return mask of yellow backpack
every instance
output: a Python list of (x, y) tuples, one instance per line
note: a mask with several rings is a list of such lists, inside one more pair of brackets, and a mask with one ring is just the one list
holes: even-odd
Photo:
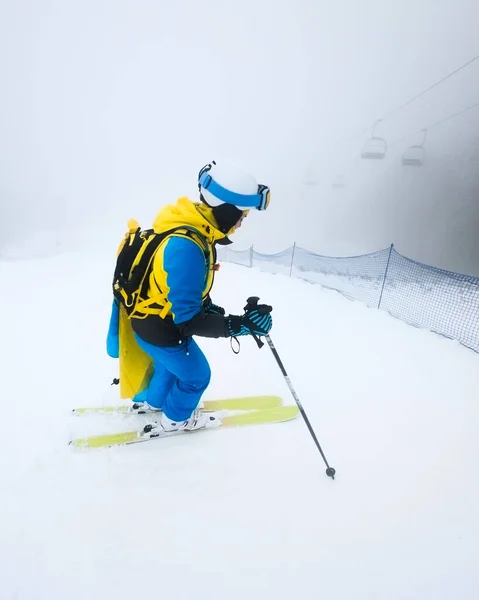
[(112, 286), (114, 296), (125, 309), (128, 318), (145, 318), (149, 314), (158, 314), (163, 318), (167, 315), (170, 307), (166, 302), (164, 306), (158, 305), (158, 298), (148, 298), (149, 274), (151, 270), (155, 254), (160, 244), (168, 237), (173, 234), (190, 238), (202, 248), (208, 267), (210, 259), (208, 243), (202, 234), (196, 229), (190, 226), (180, 226), (158, 234), (152, 229), (142, 230), (138, 222), (132, 219), (128, 223), (129, 230), (126, 234), (117, 257)]

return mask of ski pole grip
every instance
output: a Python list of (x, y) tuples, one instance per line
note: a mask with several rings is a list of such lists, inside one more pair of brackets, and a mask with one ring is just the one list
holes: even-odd
[[(247, 303), (245, 307), (244, 308), (245, 312), (251, 311), (252, 310), (257, 307), (260, 298), (255, 296), (250, 296), (252, 297), (247, 298)], [(255, 334), (251, 328), (250, 329), (251, 334), (255, 341), (257, 345), (260, 349), (264, 346), (264, 342), (262, 342), (260, 338)]]
[(260, 298), (255, 296), (251, 296), (253, 297), (248, 297), (246, 301), (247, 303), (245, 307), (244, 308), (245, 311), (253, 310), (258, 304)]
[(262, 304), (258, 306), (259, 297), (250, 297), (247, 299), (247, 303), (244, 308), (245, 312), (252, 311), (250, 310), (257, 309), (259, 314), (263, 315), (268, 313), (272, 311), (272, 306), (266, 305), (267, 304)]

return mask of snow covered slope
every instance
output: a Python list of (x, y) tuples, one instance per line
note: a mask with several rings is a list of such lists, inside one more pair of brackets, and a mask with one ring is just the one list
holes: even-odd
[[(248, 295), (257, 295), (274, 306), (272, 337), (329, 460), (338, 473), (332, 482), (302, 420), (282, 424), (211, 432), (132, 446), (95, 451), (75, 451), (67, 445), (72, 435), (130, 429), (132, 417), (72, 417), (69, 410), (78, 405), (116, 403), (117, 389), (108, 385), (116, 373), (116, 363), (105, 355), (104, 342), (110, 307), (111, 256), (102, 257), (93, 247), (90, 252), (46, 259), (0, 264), (2, 291), (0, 303), (3, 416), (0, 420), (0, 576), (1, 600), (125, 600), (145, 596), (173, 600), (308, 599), (353, 600), (473, 600), (479, 595), (479, 440), (479, 357), (455, 342), (424, 332), (318, 286), (227, 264), (218, 272), (214, 301), (240, 313)], [(252, 339), (244, 339), (239, 357), (231, 353), (228, 340), (199, 340), (212, 364), (213, 376), (207, 398), (269, 393), (282, 395), (286, 404), (293, 401), (268, 347), (258, 350)]]

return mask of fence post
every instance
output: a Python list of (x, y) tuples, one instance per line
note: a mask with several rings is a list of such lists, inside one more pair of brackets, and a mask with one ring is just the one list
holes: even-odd
[(290, 271), (289, 275), (290, 277), (292, 276), (292, 272), (294, 260), (296, 245), (295, 241), (293, 244), (292, 258), (291, 261)]
[(253, 245), (251, 245), (250, 250), (250, 268), (254, 267), (253, 266)]
[(378, 305), (378, 310), (380, 308), (384, 290), (385, 285), (390, 263), (391, 255), (394, 244), (391, 244), (389, 251), (387, 263), (384, 275), (381, 291), (379, 300)]

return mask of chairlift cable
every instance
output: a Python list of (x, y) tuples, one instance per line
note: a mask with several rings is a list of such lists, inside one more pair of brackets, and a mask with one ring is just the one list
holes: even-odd
[(427, 93), (447, 80), (474, 62), (479, 59), (479, 54), (450, 73), (409, 100), (407, 101), (397, 108), (393, 110), (381, 120), (384, 120), (389, 118), (407, 106)]
[(479, 102), (475, 103), (445, 117), (441, 119), (426, 127), (421, 128), (421, 129), (408, 134), (402, 137), (389, 145), (390, 148), (396, 145), (414, 135), (416, 135), (425, 130), (429, 131), (431, 129), (444, 123), (445, 122), (450, 120), (475, 108), (479, 107)]
[(445, 122), (462, 114), (479, 106), (479, 102), (476, 102), (476, 103), (465, 108), (442, 119), (434, 123), (426, 128), (428, 130)]
[[(420, 98), (430, 91), (438, 86), (464, 69), (479, 59), (479, 54), (457, 68), (453, 71), (439, 80), (435, 83), (405, 102), (401, 105), (390, 112), (385, 116), (380, 121), (385, 121), (404, 108)], [(375, 123), (364, 128), (360, 133), (363, 133), (371, 129), (379, 121), (375, 121)]]

